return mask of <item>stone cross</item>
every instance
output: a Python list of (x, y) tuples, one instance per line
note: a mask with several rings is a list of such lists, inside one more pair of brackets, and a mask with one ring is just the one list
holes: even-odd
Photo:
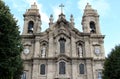
[(63, 13), (63, 9), (64, 5), (62, 4), (58, 6), (61, 7), (61, 13)]

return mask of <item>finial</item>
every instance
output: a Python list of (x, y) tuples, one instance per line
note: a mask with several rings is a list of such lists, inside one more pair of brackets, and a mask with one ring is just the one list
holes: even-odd
[(31, 9), (37, 9), (37, 6), (35, 1), (34, 4), (31, 5)]
[(71, 13), (71, 18), (73, 18), (73, 15)]
[(63, 13), (63, 9), (64, 5), (62, 4), (58, 6), (61, 7), (61, 15)]
[(53, 15), (51, 14), (49, 19), (50, 21), (49, 25), (50, 24), (53, 24)]
[(72, 13), (70, 17), (71, 24), (75, 25), (74, 24), (74, 19)]
[(53, 16), (51, 13), (50, 17), (52, 18)]
[(34, 5), (36, 5), (36, 2), (34, 2)]
[(85, 8), (86, 9), (92, 9), (91, 5), (88, 3), (87, 4)]
[(88, 5), (89, 5), (88, 1), (87, 4)]

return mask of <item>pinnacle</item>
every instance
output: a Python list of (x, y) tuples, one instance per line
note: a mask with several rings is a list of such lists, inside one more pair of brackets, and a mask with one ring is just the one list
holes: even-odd
[(37, 9), (37, 5), (35, 1), (34, 4), (31, 5), (31, 9)]
[(88, 3), (87, 4), (85, 8), (86, 9), (92, 9), (91, 5)]

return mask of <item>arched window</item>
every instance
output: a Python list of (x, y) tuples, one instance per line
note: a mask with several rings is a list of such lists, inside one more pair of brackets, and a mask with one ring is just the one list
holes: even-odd
[(60, 62), (59, 65), (59, 74), (65, 74), (66, 72), (65, 62)]
[(80, 74), (84, 74), (84, 64), (80, 64), (79, 67)]
[(98, 72), (98, 79), (102, 79), (102, 72)]
[(59, 40), (60, 44), (60, 53), (65, 53), (65, 42), (66, 40), (62, 38), (62, 39)]
[(26, 73), (25, 70), (21, 76), (21, 79), (26, 79)]
[(45, 64), (41, 64), (40, 69), (40, 73), (41, 75), (45, 75)]
[(30, 21), (28, 24), (28, 33), (33, 33), (33, 27), (34, 25), (33, 21)]
[(90, 23), (90, 32), (92, 33), (96, 33), (96, 29), (95, 24), (92, 20)]

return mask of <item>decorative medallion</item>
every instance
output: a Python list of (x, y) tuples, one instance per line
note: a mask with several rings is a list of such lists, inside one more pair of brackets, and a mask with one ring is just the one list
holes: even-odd
[(100, 48), (99, 47), (95, 47), (95, 54), (98, 55), (100, 54)]
[(29, 51), (30, 52), (28, 48), (25, 48), (23, 52), (23, 53), (27, 55), (28, 53), (29, 55)]

